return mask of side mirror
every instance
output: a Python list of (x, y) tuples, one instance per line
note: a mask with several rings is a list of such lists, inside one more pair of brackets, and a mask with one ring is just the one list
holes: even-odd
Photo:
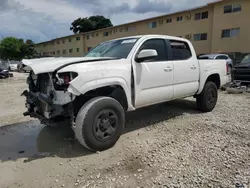
[(150, 49), (146, 49), (148, 50), (143, 50), (139, 52), (139, 53), (135, 59), (135, 61), (139, 63), (144, 61), (153, 59), (158, 56), (158, 54), (156, 50)]

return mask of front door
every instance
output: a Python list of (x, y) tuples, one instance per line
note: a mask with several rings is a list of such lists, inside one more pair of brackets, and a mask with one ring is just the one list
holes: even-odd
[(137, 108), (154, 104), (169, 100), (173, 97), (173, 65), (172, 61), (167, 61), (167, 53), (166, 44), (164, 39), (157, 39), (153, 38), (155, 39), (150, 39), (144, 42), (139, 50), (139, 51), (147, 49), (152, 49), (157, 50), (158, 56), (152, 60), (146, 62), (134, 63), (135, 67), (134, 66), (135, 76), (135, 107)]

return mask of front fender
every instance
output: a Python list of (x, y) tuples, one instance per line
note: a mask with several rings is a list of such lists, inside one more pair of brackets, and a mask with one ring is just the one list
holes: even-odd
[(90, 81), (88, 81), (80, 85), (74, 84), (74, 82), (69, 85), (68, 91), (76, 95), (83, 95), (89, 91), (103, 87), (114, 85), (118, 85), (122, 87), (124, 90), (126, 95), (128, 106), (128, 110), (134, 110), (131, 99), (131, 90), (128, 83), (122, 78), (120, 77), (114, 77), (110, 78), (103, 78)]

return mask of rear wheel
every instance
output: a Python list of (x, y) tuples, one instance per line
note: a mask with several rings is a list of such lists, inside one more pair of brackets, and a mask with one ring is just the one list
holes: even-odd
[(100, 151), (108, 149), (114, 146), (117, 141), (121, 135), (123, 129), (125, 124), (125, 113), (120, 103), (114, 99), (109, 97), (98, 97), (92, 99), (85, 104), (83, 106), (80, 110), (76, 118), (75, 133), (78, 140), (83, 146), (93, 151)]
[(216, 105), (218, 98), (218, 89), (215, 83), (211, 81), (208, 81), (205, 85), (201, 94), (198, 95), (196, 99), (198, 109), (202, 111), (203, 112), (211, 112), (214, 108)]

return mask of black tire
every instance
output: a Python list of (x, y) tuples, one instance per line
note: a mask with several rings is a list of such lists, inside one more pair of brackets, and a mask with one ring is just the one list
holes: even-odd
[(196, 97), (197, 107), (200, 111), (205, 112), (211, 112), (214, 108), (216, 105), (218, 98), (218, 89), (215, 83), (211, 81), (209, 81), (205, 83), (202, 93), (201, 93)]
[[(110, 148), (114, 146), (121, 135), (125, 124), (125, 113), (123, 108), (119, 102), (112, 98), (108, 97), (97, 97), (90, 100), (86, 103), (83, 106), (79, 111), (76, 118), (75, 127), (75, 134), (77, 139), (83, 146), (92, 151), (102, 151)], [(111, 118), (113, 122), (111, 124)]]

